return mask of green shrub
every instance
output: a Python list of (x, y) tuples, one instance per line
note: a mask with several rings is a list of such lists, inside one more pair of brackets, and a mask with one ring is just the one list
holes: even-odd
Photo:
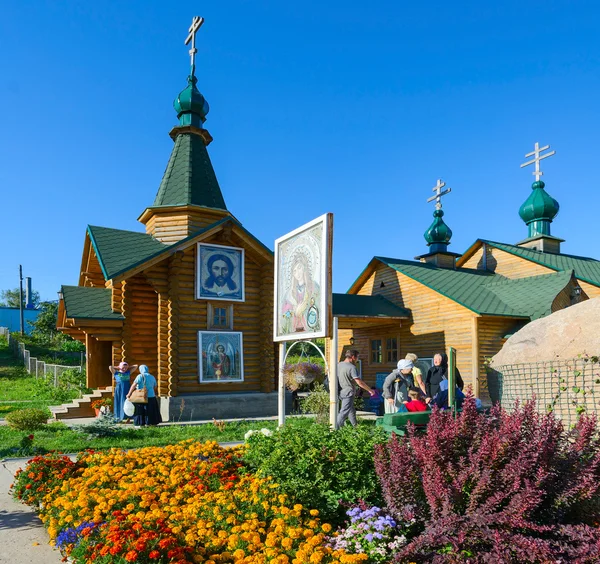
[(20, 430), (27, 431), (40, 429), (44, 427), (51, 415), (47, 409), (27, 408), (8, 413), (6, 416), (6, 420), (9, 426), (15, 429)]
[(322, 520), (338, 524), (344, 520), (345, 507), (339, 503), (348, 504), (362, 500), (374, 504), (381, 504), (381, 495), (374, 467), (374, 445), (386, 443), (386, 434), (378, 428), (361, 424), (357, 427), (348, 426), (333, 432), (325, 425), (305, 420), (295, 420), (288, 423), (269, 437), (256, 433), (248, 439), (249, 448), (245, 456), (246, 463), (263, 475), (271, 475), (287, 494), (296, 502), (320, 511)]
[[(303, 414), (315, 414), (317, 422), (325, 424), (329, 423), (330, 396), (329, 391), (325, 388), (323, 384), (318, 383), (313, 386), (313, 390), (311, 392), (300, 404), (300, 409)], [(364, 406), (364, 400), (356, 395), (354, 398), (354, 406), (356, 410), (362, 410)]]
[(91, 439), (117, 436), (121, 434), (122, 428), (117, 425), (112, 415), (106, 415), (95, 419), (92, 423), (76, 427), (76, 431), (85, 435)]

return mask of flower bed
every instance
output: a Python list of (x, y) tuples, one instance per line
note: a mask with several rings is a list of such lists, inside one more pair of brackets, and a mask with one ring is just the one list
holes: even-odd
[(366, 555), (352, 555), (329, 546), (327, 536), (332, 526), (320, 521), (317, 510), (310, 510), (299, 504), (292, 504), (270, 477), (259, 477), (244, 470), (239, 449), (224, 449), (213, 443), (185, 442), (162, 448), (145, 448), (130, 452), (114, 449), (103, 453), (87, 452), (75, 463), (59, 457), (37, 457), (28, 468), (16, 476), (13, 493), (16, 497), (33, 504), (41, 501), (40, 517), (47, 527), (52, 541), (76, 563), (174, 562), (237, 563), (287, 562), (299, 564), (313, 562), (366, 562)]

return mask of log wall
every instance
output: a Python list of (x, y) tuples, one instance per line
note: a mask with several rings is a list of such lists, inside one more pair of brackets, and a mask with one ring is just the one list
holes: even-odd
[(125, 321), (127, 329), (129, 355), (124, 359), (130, 364), (143, 364), (147, 365), (151, 374), (156, 375), (158, 370), (157, 329), (158, 307), (158, 296), (152, 287), (143, 276), (136, 276), (126, 281), (125, 290), (129, 305), (129, 314)]
[(202, 208), (196, 209), (192, 206), (181, 209), (154, 211), (152, 216), (146, 221), (146, 232), (162, 242), (168, 244), (174, 243), (200, 230), (231, 214), (224, 210), (209, 210)]

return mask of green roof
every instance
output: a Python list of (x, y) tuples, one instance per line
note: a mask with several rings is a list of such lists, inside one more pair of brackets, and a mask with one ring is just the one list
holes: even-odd
[(150, 235), (145, 233), (93, 226), (88, 226), (88, 233), (100, 263), (101, 268), (106, 280), (111, 279), (149, 260), (167, 252), (174, 247), (179, 247), (200, 234), (227, 222), (232, 222), (248, 236), (252, 238), (265, 249), (268, 253), (272, 254), (271, 250), (263, 244), (240, 224), (234, 217), (227, 216), (209, 225), (170, 245), (162, 243)]
[(384, 297), (377, 295), (372, 296), (366, 295), (361, 295), (332, 293), (332, 308), (334, 316), (359, 317), (378, 317), (409, 318), (411, 314), (410, 310), (396, 305)]
[(533, 319), (549, 313), (554, 297), (569, 283), (572, 272), (556, 273), (514, 280), (485, 271), (463, 268), (457, 270), (441, 268), (431, 264), (383, 257), (374, 257), (379, 261), (471, 310), (479, 314), (527, 318)]
[(573, 271), (560, 272), (517, 279), (503, 279), (486, 285), (487, 290), (492, 292), (507, 305), (528, 315), (532, 320), (549, 315), (552, 311), (552, 304), (557, 295), (568, 285), (573, 275)]
[(167, 249), (169, 245), (164, 244), (153, 237), (145, 233), (93, 226), (88, 226), (88, 232), (106, 280), (111, 279), (120, 273), (146, 261), (153, 256)]
[(219, 185), (204, 141), (201, 136), (194, 133), (182, 132), (175, 137), (175, 144), (162, 179), (153, 207), (164, 206), (194, 205), (227, 210), (225, 202)]
[(113, 312), (111, 305), (111, 297), (112, 293), (111, 289), (105, 288), (96, 288), (77, 286), (62, 286), (61, 289), (63, 296), (67, 319), (68, 318), (105, 319), (110, 320), (123, 320), (123, 315)]
[(480, 239), (481, 242), (491, 246), (547, 267), (557, 271), (568, 271), (573, 270), (576, 278), (580, 279), (589, 283), (600, 286), (600, 261), (592, 258), (563, 254), (546, 253), (518, 246)]

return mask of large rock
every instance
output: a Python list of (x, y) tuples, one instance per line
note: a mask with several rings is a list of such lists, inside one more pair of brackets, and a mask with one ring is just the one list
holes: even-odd
[(492, 368), (509, 365), (534, 362), (572, 359), (576, 359), (582, 355), (600, 356), (600, 298), (595, 298), (577, 304), (530, 323), (509, 338), (501, 350), (493, 358), (491, 364)]

